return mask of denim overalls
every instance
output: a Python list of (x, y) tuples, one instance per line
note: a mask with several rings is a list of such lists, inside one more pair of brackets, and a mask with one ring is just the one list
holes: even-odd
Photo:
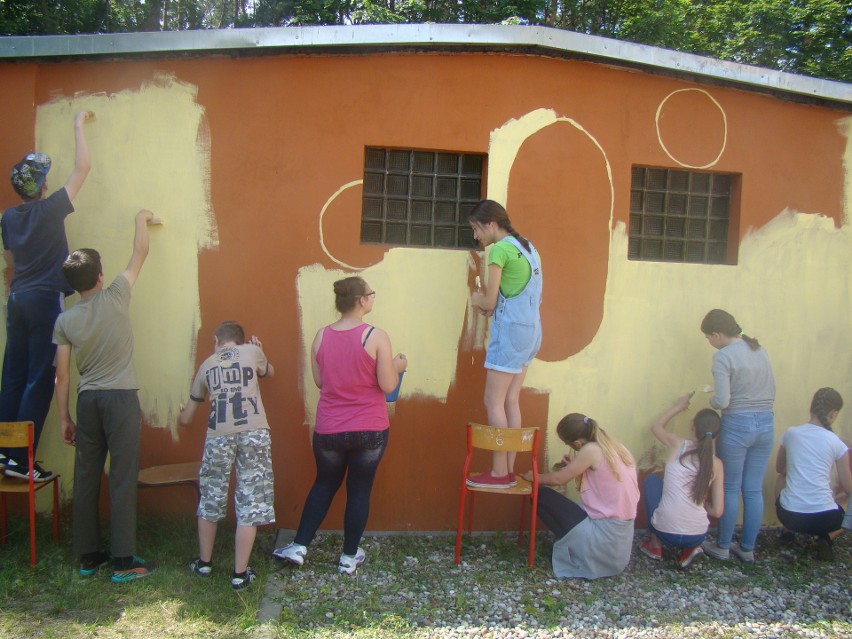
[(542, 293), (542, 270), (533, 246), (530, 244), (531, 251), (525, 250), (520, 242), (511, 235), (504, 239), (513, 244), (529, 262), (531, 269), (531, 276), (522, 292), (516, 296), (508, 298), (498, 291), (498, 302), (492, 318), (490, 337), (484, 368), (515, 374), (519, 373), (532, 362), (541, 345), (542, 337), (540, 314), (540, 308)]

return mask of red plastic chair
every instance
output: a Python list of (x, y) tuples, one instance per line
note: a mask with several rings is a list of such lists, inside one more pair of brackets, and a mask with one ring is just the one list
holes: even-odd
[[(530, 517), (530, 537), (528, 563), (530, 568), (534, 565), (539, 477), (538, 462), (537, 464), (540, 435), (539, 428), (535, 427), (513, 429), (493, 427), (469, 422), (467, 426), (467, 452), (461, 482), (455, 555), (455, 565), (460, 563), (462, 536), (464, 527), (465, 505), (469, 495), (468, 535), (472, 534), (472, 525), (476, 492), (480, 492), (521, 497), (521, 514), (519, 528), (518, 545), (522, 547), (528, 499), (533, 499)], [(466, 481), (470, 474), (470, 468), (474, 449), (523, 453), (530, 452), (533, 481), (529, 482), (518, 476), (516, 486), (509, 488), (480, 488), (468, 486)]]
[[(54, 543), (59, 541), (59, 475), (52, 476), (49, 480), (42, 482), (35, 482), (31, 473), (29, 479), (24, 480), (0, 476), (0, 538), (3, 544), (7, 543), (7, 493), (28, 494), (28, 503), (30, 526), (31, 565), (36, 566), (35, 493), (49, 485), (53, 485), (53, 531)], [(27, 447), (29, 468), (32, 468), (34, 461), (34, 452), (33, 448), (34, 428), (33, 422), (0, 422), (0, 447), (7, 448), (16, 448)]]

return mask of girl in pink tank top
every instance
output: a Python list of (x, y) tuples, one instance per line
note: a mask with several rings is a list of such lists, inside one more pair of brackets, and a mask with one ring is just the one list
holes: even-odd
[[(563, 418), (556, 427), (560, 439), (576, 452), (573, 456), (566, 455), (551, 472), (539, 474), (539, 484), (558, 486), (575, 480), (581, 495), (582, 506), (547, 486), (539, 487), (538, 516), (556, 537), (552, 559), (556, 577), (575, 577), (591, 579), (619, 574), (629, 564), (639, 493), (635, 462), (630, 452), (601, 428), (593, 418), (577, 413), (572, 413)], [(522, 475), (531, 482), (531, 472)]]
[(317, 468), (316, 479), (306, 499), (294, 541), (272, 552), (275, 557), (300, 566), (304, 563), (308, 549), (345, 477), (347, 492), (343, 547), (338, 566), (340, 573), (353, 574), (365, 560), (365, 552), (359, 545), (368, 517), (371, 492), (375, 475), (388, 441), (389, 422), (385, 396), (396, 388), (400, 373), (407, 368), (407, 360), (403, 354), (392, 355), (390, 339), (385, 332), (363, 322), (363, 317), (372, 310), (376, 293), (361, 277), (349, 277), (334, 283), (335, 305), (341, 316), (339, 320), (319, 330), (311, 348), (313, 378), (320, 391), (315, 428), (311, 428), (311, 442)]

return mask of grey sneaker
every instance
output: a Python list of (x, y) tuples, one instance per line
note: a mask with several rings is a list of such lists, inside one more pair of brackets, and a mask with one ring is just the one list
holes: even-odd
[(297, 543), (291, 542), (286, 546), (279, 548), (273, 550), (273, 556), (279, 559), (285, 560), (298, 566), (302, 566), (306, 557), (307, 547)]
[(852, 506), (849, 506), (849, 509), (845, 513), (841, 526), (845, 530), (852, 531)]
[(742, 549), (738, 543), (732, 543), (730, 548), (730, 552), (734, 554), (740, 560), (745, 563), (754, 563), (755, 559), (753, 550), (746, 550)]
[(339, 561), (338, 569), (340, 573), (350, 575), (354, 574), (359, 566), (364, 563), (366, 555), (364, 550), (360, 546), (354, 556), (350, 555), (342, 554)]
[(716, 543), (708, 541), (704, 541), (701, 546), (705, 554), (720, 560), (727, 561), (730, 556), (730, 552), (728, 548), (720, 548)]

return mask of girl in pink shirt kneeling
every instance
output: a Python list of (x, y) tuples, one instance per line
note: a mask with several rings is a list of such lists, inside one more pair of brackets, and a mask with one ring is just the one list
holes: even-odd
[[(539, 483), (561, 487), (574, 479), (581, 494), (582, 506), (547, 486), (539, 489), (538, 516), (557, 538), (553, 548), (552, 563), (555, 575), (561, 578), (577, 577), (591, 579), (616, 575), (622, 572), (630, 560), (639, 492), (634, 458), (626, 448), (607, 434), (593, 419), (578, 413), (571, 413), (560, 421), (557, 427), (558, 437), (576, 452), (573, 456), (566, 455), (553, 471), (539, 475)], [(531, 482), (532, 478), (529, 471), (524, 477)]]

